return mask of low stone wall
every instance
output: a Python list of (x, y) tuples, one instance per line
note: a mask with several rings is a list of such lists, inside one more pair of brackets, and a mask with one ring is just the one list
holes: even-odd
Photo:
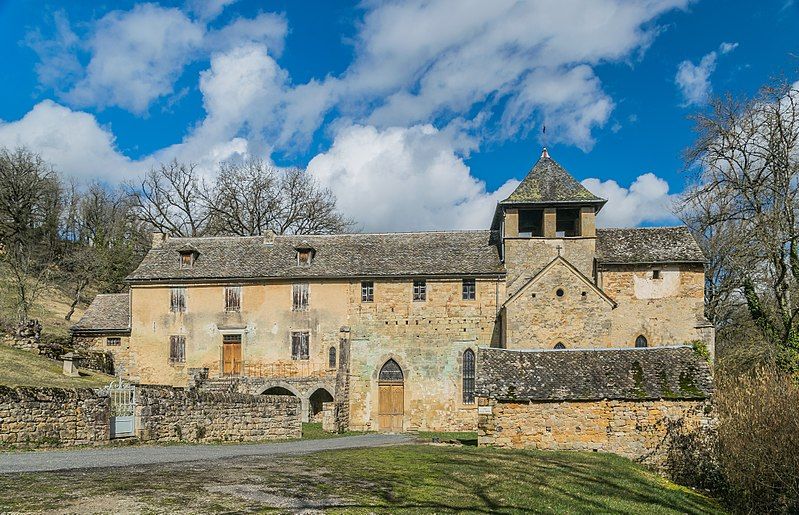
[[(229, 394), (206, 393), (178, 388), (145, 386), (137, 388), (137, 435), (141, 441), (162, 442), (182, 441), (195, 442), (230, 441), (255, 441), (301, 437), (302, 431), (299, 399), (288, 396), (255, 396), (235, 393)], [(107, 444), (110, 440), (110, 418), (111, 407), (108, 389), (69, 389), (24, 387), (12, 388), (0, 386), (0, 447), (23, 447), (27, 448)]]
[(257, 396), (237, 393), (211, 393), (167, 387), (155, 387), (148, 386), (139, 388), (137, 406), (139, 436), (141, 440), (159, 442), (182, 441), (200, 442), (221, 441), (254, 441), (291, 438), (300, 438), (302, 434), (300, 402), (296, 397), (264, 395)]
[(512, 448), (533, 448), (537, 449), (599, 451), (615, 453), (661, 469), (668, 453), (670, 423), (682, 419), (681, 431), (688, 431), (712, 424), (710, 401), (665, 400), (635, 401), (630, 400), (501, 402), (480, 398), (480, 414), (478, 418), (478, 444)]
[(26, 387), (10, 388), (0, 385), (0, 446), (26, 447), (92, 445), (105, 443), (110, 439), (109, 412), (109, 398), (107, 392), (89, 389), (32, 388)]

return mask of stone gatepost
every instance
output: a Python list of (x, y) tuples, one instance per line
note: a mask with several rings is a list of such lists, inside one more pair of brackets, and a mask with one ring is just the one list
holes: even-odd
[(61, 358), (63, 361), (63, 374), (70, 377), (80, 377), (80, 374), (78, 370), (77, 365), (80, 359), (79, 355), (73, 352), (65, 353)]
[(345, 326), (340, 329), (339, 357), (335, 388), (335, 396), (334, 400), (335, 404), (333, 413), (335, 426), (335, 430), (339, 432), (345, 432), (349, 427), (349, 416), (350, 412), (349, 397), (350, 369), (350, 336), (351, 332), (349, 327)]

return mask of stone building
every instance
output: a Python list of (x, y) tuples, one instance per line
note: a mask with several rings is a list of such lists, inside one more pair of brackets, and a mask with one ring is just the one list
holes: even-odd
[[(74, 329), (74, 335), (102, 347), (122, 345), (117, 352), (124, 375), (134, 382), (179, 385), (191, 384), (198, 371), (208, 370), (207, 388), (233, 388), (254, 393), (276, 393), (300, 396), (307, 419), (318, 417), (323, 407), (334, 401), (338, 423), (359, 430), (473, 430), (477, 424), (476, 384), (478, 348), (533, 349), (588, 349), (674, 346), (701, 339), (712, 351), (713, 329), (703, 317), (704, 256), (686, 228), (596, 229), (595, 217), (606, 201), (590, 193), (545, 152), (517, 189), (499, 205), (489, 230), (469, 231), (293, 236), (174, 238), (155, 234), (152, 247), (140, 265), (128, 278), (129, 294), (99, 297)], [(126, 311), (129, 316), (105, 320), (101, 313)]]

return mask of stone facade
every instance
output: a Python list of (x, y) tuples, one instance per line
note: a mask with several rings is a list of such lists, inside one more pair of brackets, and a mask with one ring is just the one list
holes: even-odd
[(480, 399), (484, 413), (479, 416), (478, 433), (478, 444), (500, 447), (612, 452), (660, 468), (665, 461), (669, 445), (669, 421), (682, 420), (686, 431), (713, 424), (712, 411), (709, 401), (685, 400), (632, 400), (558, 401), (504, 402)]
[(110, 404), (107, 392), (88, 389), (70, 389), (22, 387), (12, 388), (0, 386), (0, 446), (23, 447), (92, 445), (107, 443), (110, 437), (109, 411)]
[(302, 434), (299, 399), (286, 396), (233, 394), (216, 394), (163, 387), (142, 387), (139, 392), (137, 403), (138, 434), (141, 441), (160, 442), (187, 441), (192, 442), (213, 442), (218, 441), (245, 442), (292, 438), (297, 440)]
[[(512, 349), (571, 349), (632, 348), (640, 342), (655, 348), (701, 340), (712, 350), (713, 331), (702, 315), (704, 256), (687, 228), (597, 229), (594, 218), (606, 201), (588, 191), (545, 152), (518, 188), (498, 205), (490, 230), (441, 232), (193, 238), (156, 237), (149, 253), (129, 278), (130, 294), (99, 296), (74, 331), (76, 338), (126, 333), (121, 348), (113, 350), (124, 377), (141, 384), (160, 383), (183, 387), (193, 382), (192, 370), (207, 369), (211, 385), (225, 391), (235, 377), (236, 390), (251, 393), (279, 393), (300, 397), (303, 420), (319, 419), (323, 403), (333, 399), (333, 423), (338, 430), (473, 430), (477, 423), (477, 408), (468, 386), (464, 358), (491, 346)], [(381, 369), (390, 364), (401, 380), (381, 381)], [(225, 306), (231, 287), (238, 293), (235, 307)], [(241, 341), (234, 355), (225, 342)], [(306, 302), (297, 307), (297, 291)], [(181, 346), (176, 357), (173, 341)], [(174, 309), (175, 294), (182, 299)]]

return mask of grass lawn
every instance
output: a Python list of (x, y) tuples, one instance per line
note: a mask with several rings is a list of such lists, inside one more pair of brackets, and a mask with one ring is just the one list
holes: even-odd
[(454, 442), (457, 442), (464, 445), (477, 446), (477, 432), (432, 432), (422, 431), (418, 433), (418, 438), (424, 441)]
[(64, 376), (62, 372), (62, 363), (25, 351), (12, 348), (0, 343), (0, 384), (8, 386), (40, 386), (70, 388), (107, 386), (114, 377), (92, 371), (81, 371), (81, 377), (75, 378)]
[(598, 453), (510, 451), (485, 448), (421, 445), (404, 446), (328, 451), (306, 455), (263, 458), (247, 457), (208, 462), (30, 474), (0, 475), (0, 511), (47, 510), (88, 513), (121, 511), (158, 513), (237, 512), (276, 510), (283, 512), (309, 511), (331, 513), (512, 513), (533, 512), (556, 513), (720, 513), (717, 503), (691, 490), (673, 484), (621, 457)]
[(322, 423), (302, 423), (302, 439), (307, 440), (324, 439), (365, 434), (364, 432), (354, 431), (348, 431), (344, 433), (336, 433), (326, 432), (322, 430)]

